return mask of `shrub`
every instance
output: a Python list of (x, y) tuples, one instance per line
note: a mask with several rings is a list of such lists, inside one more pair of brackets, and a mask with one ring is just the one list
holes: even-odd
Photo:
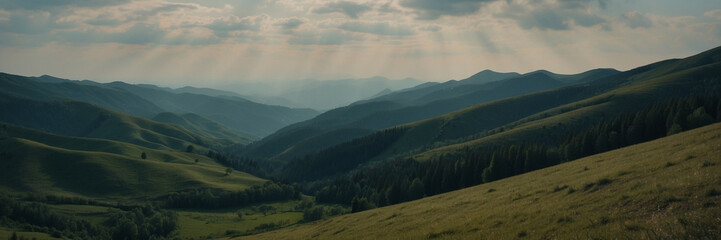
[(322, 219), (324, 216), (324, 208), (321, 206), (316, 206), (305, 210), (303, 216), (303, 220), (308, 222)]

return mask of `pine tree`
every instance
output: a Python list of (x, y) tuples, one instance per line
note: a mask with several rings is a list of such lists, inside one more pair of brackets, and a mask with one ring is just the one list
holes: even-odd
[(408, 192), (409, 200), (413, 200), (422, 198), (425, 194), (425, 188), (422, 181), (420, 179), (416, 178), (415, 178), (410, 185)]

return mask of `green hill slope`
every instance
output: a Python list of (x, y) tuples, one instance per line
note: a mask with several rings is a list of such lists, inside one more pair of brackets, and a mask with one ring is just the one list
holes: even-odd
[(183, 151), (189, 145), (196, 145), (208, 147), (216, 147), (235, 143), (228, 140), (222, 140), (200, 136), (181, 127), (174, 125), (152, 121), (103, 108), (87, 103), (69, 100), (65, 100), (44, 102), (25, 99), (0, 94), (0, 106), (3, 110), (0, 114), (0, 121), (62, 135), (81, 137), (98, 138), (126, 142), (155, 149)]
[(4, 73), (0, 73), (0, 93), (22, 98), (44, 101), (64, 99), (73, 99), (80, 101), (91, 103), (107, 108), (142, 117), (150, 117), (162, 111), (160, 107), (148, 101), (128, 92), (115, 90), (103, 87), (101, 84), (80, 84), (67, 80), (46, 76), (35, 78), (31, 78)]
[(231, 139), (240, 143), (241, 144), (247, 144), (253, 141), (257, 137), (230, 129), (219, 123), (199, 115), (190, 113), (184, 114), (178, 114), (167, 112), (158, 114), (151, 119), (155, 121), (173, 124), (183, 127), (195, 133), (203, 135), (210, 138), (227, 139)]
[(721, 182), (717, 174), (721, 171), (721, 123), (657, 140), (593, 156), (494, 182), (405, 203), (338, 217), (261, 234), (234, 239), (480, 239), (644, 239), (716, 239), (721, 237)]
[[(225, 168), (218, 166), (207, 166), (146, 160), (116, 154), (62, 149), (23, 139), (12, 138), (0, 141), (2, 151), (7, 157), (2, 163), (2, 182), (5, 188), (17, 192), (31, 192), (47, 194), (78, 194), (83, 196), (122, 199), (133, 198), (146, 199), (160, 196), (176, 191), (203, 188), (230, 190), (240, 190), (264, 181), (251, 175), (240, 173), (227, 177), (224, 172)], [(212, 161), (203, 158), (204, 162)]]
[[(225, 190), (241, 190), (253, 185), (262, 184), (265, 180), (240, 172), (225, 176), (225, 168), (204, 155), (170, 150), (157, 150), (127, 143), (102, 139), (59, 136), (6, 124), (2, 124), (2, 135), (0, 139), (0, 153), (3, 157), (0, 163), (0, 188), (8, 189), (14, 192), (28, 192), (48, 194), (77, 195), (95, 197), (121, 199), (136, 198), (151, 198), (182, 190), (205, 188)], [(141, 158), (142, 153), (146, 153), (146, 159)]]

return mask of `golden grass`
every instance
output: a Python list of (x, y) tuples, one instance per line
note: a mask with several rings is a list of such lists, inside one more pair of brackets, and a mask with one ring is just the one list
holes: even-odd
[(499, 239), (622, 239), (665, 238), (669, 239), (709, 237), (713, 238), (721, 236), (721, 168), (721, 123), (646, 143), (632, 146), (486, 184), (410, 202), (290, 227), (272, 232), (237, 238), (242, 239)]

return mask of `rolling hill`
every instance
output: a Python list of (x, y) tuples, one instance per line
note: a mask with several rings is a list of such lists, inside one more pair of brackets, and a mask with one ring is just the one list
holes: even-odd
[(66, 99), (73, 99), (94, 104), (118, 111), (142, 117), (149, 118), (163, 110), (154, 104), (133, 94), (123, 91), (119, 91), (105, 88), (98, 84), (85, 84), (85, 81), (81, 84), (62, 79), (46, 76), (35, 78), (31, 78), (4, 73), (0, 73), (0, 93), (17, 97), (42, 101)]
[(369, 134), (377, 130), (441, 115), (480, 103), (556, 88), (576, 82), (587, 82), (618, 73), (614, 70), (600, 69), (574, 75), (556, 75), (545, 72), (537, 72), (521, 75), (513, 73), (497, 73), (486, 70), (464, 80), (428, 85), (384, 95), (375, 99), (357, 102), (351, 105), (326, 112), (310, 120), (291, 125), (249, 146), (243, 153), (248, 156), (279, 159), (285, 161), (335, 145), (351, 139)]
[(181, 126), (190, 131), (210, 138), (225, 139), (235, 141), (241, 144), (247, 144), (253, 141), (257, 137), (247, 134), (246, 134), (230, 129), (219, 123), (196, 114), (189, 113), (180, 115), (178, 114), (167, 112), (159, 114), (152, 118), (153, 121), (168, 123)]
[(94, 105), (83, 102), (69, 100), (47, 101), (37, 101), (4, 95), (0, 95), (0, 106), (3, 110), (0, 114), (0, 121), (61, 135), (80, 137), (96, 138), (120, 141), (155, 149), (183, 151), (189, 145), (193, 145), (209, 147), (220, 147), (236, 143), (234, 141), (205, 137), (196, 134), (176, 125), (161, 123), (110, 110)]
[[(235, 191), (244, 189), (250, 186), (263, 184), (264, 180), (239, 171), (226, 177), (225, 167), (204, 155), (173, 150), (149, 148), (124, 142), (95, 138), (71, 137), (52, 134), (3, 123), (0, 138), (0, 153), (2, 157), (0, 172), (0, 188), (18, 193), (35, 193), (91, 197), (98, 198), (149, 200), (172, 192), (202, 188)], [(146, 158), (140, 156), (144, 153)]]
[(581, 239), (649, 238), (656, 239), (713, 239), (721, 237), (721, 221), (717, 218), (721, 213), (721, 184), (717, 174), (721, 169), (721, 123), (653, 141), (601, 154), (489, 183), (414, 201), (294, 226), (270, 232), (232, 239), (465, 239)]

